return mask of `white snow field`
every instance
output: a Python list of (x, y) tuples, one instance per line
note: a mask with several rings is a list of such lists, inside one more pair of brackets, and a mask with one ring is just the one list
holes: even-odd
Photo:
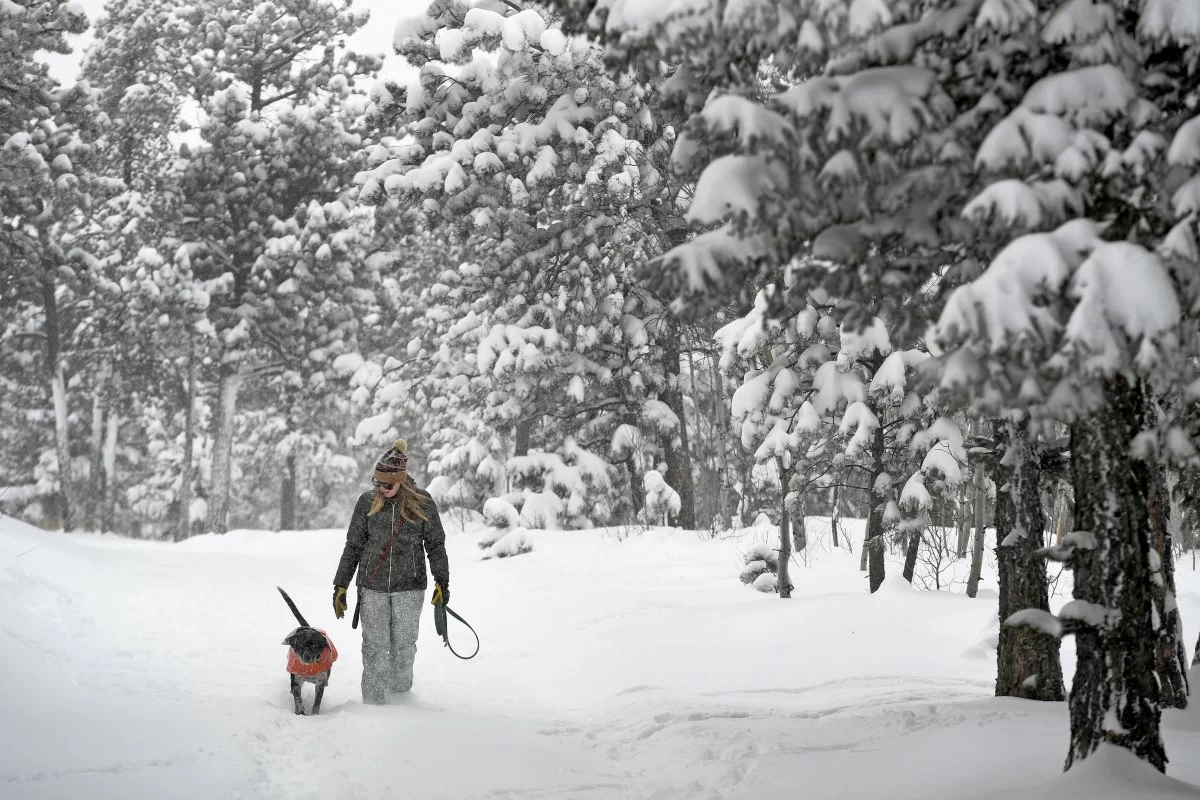
[[(0, 798), (158, 799), (219, 798), (377, 798), (426, 800), (548, 798), (841, 798), (1200, 798), (1200, 710), (1166, 713), (1169, 778), (1152, 772), (1123, 751), (1102, 752), (1065, 776), (1061, 771), (1068, 740), (1067, 706), (992, 698), (996, 601), (993, 587), (973, 601), (960, 594), (919, 592), (891, 578), (878, 595), (868, 595), (857, 557), (816, 536), (805, 563), (794, 564), (795, 599), (785, 602), (741, 586), (739, 552), (768, 535), (764, 528), (711, 542), (690, 533), (655, 530), (623, 538), (622, 531), (537, 532), (532, 554), (481, 562), (473, 533), (451, 534), (452, 606), (474, 623), (484, 642), (478, 659), (462, 663), (440, 645), (428, 613), (423, 619), (414, 694), (388, 707), (363, 707), (359, 697), (360, 634), (331, 616), (331, 583), (343, 532), (235, 532), (173, 544), (41, 532), (5, 517), (0, 527)], [(281, 639), (295, 624), (275, 585), (286, 588), (312, 623), (330, 631), (341, 653), (319, 718), (292, 714)], [(1181, 565), (1180, 599), (1190, 644), (1200, 615), (1200, 580), (1189, 561)], [(1070, 674), (1075, 656), (1068, 642), (1063, 663)]]

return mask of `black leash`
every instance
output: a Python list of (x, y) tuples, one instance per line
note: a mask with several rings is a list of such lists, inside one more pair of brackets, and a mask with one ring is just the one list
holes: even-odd
[[(457, 659), (470, 660), (478, 654), (480, 647), (480, 641), (478, 635), (470, 624), (461, 616), (444, 604), (434, 606), (435, 630), (443, 638), (444, 644)], [(447, 614), (455, 618), (468, 628), (476, 639), (476, 649), (470, 656), (464, 656), (455, 651), (449, 640)]]

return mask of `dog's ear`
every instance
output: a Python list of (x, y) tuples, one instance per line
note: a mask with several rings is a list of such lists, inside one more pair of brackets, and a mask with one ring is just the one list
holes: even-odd
[(296, 634), (302, 630), (301, 628), (297, 627), (290, 632), (283, 640), (281, 644), (287, 645), (291, 645), (291, 640)]

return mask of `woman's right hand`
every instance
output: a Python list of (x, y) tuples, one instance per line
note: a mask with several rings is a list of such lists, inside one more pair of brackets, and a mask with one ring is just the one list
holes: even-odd
[(346, 587), (338, 586), (334, 586), (333, 606), (335, 617), (338, 619), (342, 619), (348, 607), (346, 597)]

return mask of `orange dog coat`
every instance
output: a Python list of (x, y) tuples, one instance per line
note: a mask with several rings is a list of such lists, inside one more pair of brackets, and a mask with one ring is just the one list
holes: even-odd
[[(327, 637), (328, 647), (324, 649), (316, 662), (307, 665), (301, 661), (294, 649), (289, 647), (287, 666), (287, 673), (302, 677), (314, 677), (322, 673), (330, 671), (333, 664), (338, 659), (338, 653), (331, 639)], [(322, 634), (326, 632), (319, 629)]]

